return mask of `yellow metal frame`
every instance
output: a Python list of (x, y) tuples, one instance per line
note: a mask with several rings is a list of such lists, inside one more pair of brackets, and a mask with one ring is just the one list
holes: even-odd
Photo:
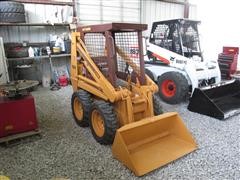
[[(136, 84), (131, 82), (131, 90), (127, 88), (123, 87), (119, 88), (114, 88), (110, 82), (104, 76), (91, 58), (88, 52), (86, 47), (80, 37), (80, 32), (73, 32), (72, 35), (71, 63), (71, 80), (74, 91), (76, 91), (79, 89), (83, 89), (91, 93), (95, 98), (99, 98), (104, 100), (109, 101), (114, 104), (115, 109), (117, 113), (117, 116), (121, 126), (140, 120), (144, 118), (153, 116), (153, 106), (152, 97), (153, 93), (158, 92), (158, 87), (150, 78), (146, 76), (146, 85), (140, 85), (138, 80)], [(138, 67), (131, 60), (120, 48), (116, 47), (117, 51), (122, 58), (137, 72), (139, 71)], [(83, 72), (86, 71), (90, 74), (92, 78), (88, 78)]]
[[(102, 99), (112, 103), (114, 107), (120, 127), (116, 132), (112, 148), (113, 156), (124, 164), (138, 176), (141, 176), (153, 170), (187, 154), (195, 150), (197, 146), (194, 140), (177, 113), (165, 113), (154, 117), (153, 94), (159, 90), (157, 86), (147, 75), (145, 85), (141, 85), (137, 78), (135, 83), (131, 82), (131, 78), (129, 77), (122, 83), (126, 83), (126, 87), (114, 87), (105, 77), (101, 72), (90, 56), (82, 40), (81, 40), (79, 31), (72, 33), (71, 66), (71, 80), (74, 91), (82, 89), (92, 94), (92, 97), (96, 99)], [(126, 54), (118, 47), (116, 47), (116, 51), (121, 58), (125, 60), (132, 69), (136, 72), (140, 71), (139, 67), (132, 61), (130, 57)], [(102, 119), (93, 111), (92, 115), (95, 116), (95, 120), (92, 124), (99, 136), (103, 135), (104, 127), (102, 123)]]

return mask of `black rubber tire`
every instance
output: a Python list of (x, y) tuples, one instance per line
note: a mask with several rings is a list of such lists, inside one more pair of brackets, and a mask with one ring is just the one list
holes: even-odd
[[(187, 79), (181, 73), (177, 72), (167, 72), (158, 77), (159, 95), (163, 101), (164, 101), (170, 104), (177, 104), (186, 100), (189, 91), (189, 87)], [(174, 96), (170, 97), (165, 96), (161, 90), (162, 82), (166, 80), (171, 80), (175, 83), (176, 87), (176, 91)]]
[(11, 48), (6, 50), (6, 56), (9, 58), (15, 58), (28, 57), (29, 55), (28, 51), (28, 47), (14, 47), (16, 48)]
[(96, 109), (99, 112), (102, 117), (103, 118), (105, 131), (102, 137), (99, 137), (95, 132), (93, 128), (92, 122), (90, 119), (90, 126), (93, 136), (98, 143), (106, 145), (111, 144), (113, 143), (116, 132), (117, 128), (118, 130), (119, 125), (116, 114), (112, 105), (109, 103), (102, 100), (95, 100), (93, 103), (93, 104), (90, 115), (93, 111), (94, 110)]
[(9, 23), (24, 23), (26, 22), (25, 18), (25, 14), (21, 13), (0, 13), (0, 22)]
[[(81, 127), (88, 127), (89, 125), (89, 117), (90, 117), (89, 115), (92, 104), (92, 101), (90, 93), (87, 93), (89, 92), (83, 90), (79, 90), (79, 91), (74, 92), (72, 96), (71, 102), (72, 112), (74, 119), (77, 125), (79, 125)], [(74, 112), (73, 106), (74, 100), (75, 98), (79, 98), (77, 99), (82, 103), (83, 107), (83, 119), (81, 121), (77, 119), (77, 118)]]
[(24, 4), (18, 2), (8, 1), (0, 1), (0, 13), (20, 13), (24, 14), (25, 13)]
[(6, 49), (10, 49), (16, 47), (23, 47), (23, 44), (21, 43), (4, 43), (4, 48)]
[(149, 70), (145, 68), (145, 74), (149, 76), (149, 78), (153, 80), (154, 81), (155, 81), (154, 78), (153, 73)]
[(158, 115), (163, 114), (163, 109), (161, 105), (161, 101), (159, 95), (155, 94), (153, 96), (153, 103), (154, 115)]

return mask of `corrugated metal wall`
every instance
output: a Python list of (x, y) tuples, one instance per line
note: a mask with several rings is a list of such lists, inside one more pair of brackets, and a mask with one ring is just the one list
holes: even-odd
[[(142, 3), (142, 11), (141, 22), (144, 23), (148, 24), (148, 30), (147, 34), (149, 34), (151, 30), (152, 23), (155, 21), (167, 20), (170, 19), (183, 18), (184, 16), (184, 5), (180, 4), (164, 2), (155, 0), (143, 0)], [(191, 19), (195, 19), (197, 18), (196, 11), (196, 6), (192, 5), (190, 5), (189, 10), (189, 18)]]
[(140, 22), (140, 0), (90, 0), (92, 1), (86, 0), (79, 0), (81, 1), (77, 1), (77, 10), (79, 19), (81, 24), (97, 24), (101, 23), (118, 22), (133, 22), (137, 23)]
[(190, 5), (189, 8), (189, 19), (198, 20), (200, 19), (198, 19), (197, 10), (197, 6), (195, 5)]
[[(153, 21), (166, 19), (177, 18), (183, 18), (184, 14), (184, 6), (180, 4), (168, 3), (155, 0), (90, 0), (92, 1), (86, 0), (77, 1), (77, 8), (79, 20), (81, 24), (94, 24), (114, 22), (123, 22), (146, 23), (150, 25)], [(189, 15), (191, 19), (196, 19), (196, 6), (190, 4)]]
[[(77, 2), (77, 16), (78, 14), (80, 24), (94, 24), (114, 22), (122, 22), (147, 23), (150, 28), (153, 21), (175, 18), (182, 18), (184, 13), (184, 6), (182, 5), (172, 3), (168, 3), (155, 0), (88, 0), (81, 0)], [(7, 27), (1, 26), (0, 30), (0, 34), (3, 38), (4, 42), (21, 42), (25, 41), (34, 42), (47, 42), (48, 40), (49, 34), (59, 34), (65, 31), (68, 31), (68, 27), (61, 27), (57, 26), (53, 27)], [(50, 19), (48, 18), (53, 16), (54, 12), (60, 11), (63, 6), (34, 4), (25, 4), (26, 16), (27, 22), (34, 23), (41, 23), (45, 22)], [(191, 5), (189, 12), (190, 19), (196, 19), (197, 14), (197, 10), (196, 6)]]
[(168, 3), (154, 0), (146, 0), (148, 1), (143, 1), (142, 7), (143, 6), (142, 18), (142, 22), (147, 23), (151, 23), (155, 21), (170, 19), (175, 18), (182, 18), (184, 14), (184, 6), (179, 4)]

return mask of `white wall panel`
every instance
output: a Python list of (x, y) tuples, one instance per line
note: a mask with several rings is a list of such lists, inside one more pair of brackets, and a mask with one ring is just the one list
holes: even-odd
[(141, 19), (140, 16), (141, 18), (141, 1), (139, 0), (123, 0), (123, 22), (127, 22), (140, 23)]
[(197, 6), (195, 5), (190, 5), (189, 8), (189, 19), (198, 20), (198, 19), (197, 16), (198, 18), (197, 13)]
[(140, 14), (138, 14), (139, 12), (139, 10), (133, 9), (125, 9), (123, 15), (124, 13), (123, 18), (123, 22), (129, 22), (140, 23)]
[(99, 3), (106, 7), (120, 7), (122, 2), (124, 1), (121, 0), (100, 0), (101, 3)]
[(140, 21), (140, 0), (94, 0), (90, 1), (86, 0), (78, 0), (77, 3), (77, 8), (79, 20), (80, 24), (96, 24), (114, 22), (132, 22), (139, 23)]
[(78, 14), (78, 16), (79, 22), (84, 24), (84, 21), (99, 21), (101, 20), (100, 7), (99, 5), (90, 5), (82, 4), (78, 6), (78, 9), (80, 8), (82, 10), (78, 10)]
[(148, 24), (148, 30), (147, 34), (149, 34), (153, 22), (158, 21), (171, 19), (178, 18), (183, 18), (184, 16), (184, 5), (179, 4), (169, 3), (153, 0), (147, 0), (142, 2), (142, 13), (141, 22), (144, 23)]
[(45, 23), (48, 21), (58, 23), (56, 22), (61, 23), (61, 19), (59, 15), (58, 18), (56, 18), (54, 17), (56, 12), (60, 14), (62, 9), (65, 7), (63, 6), (51, 5), (33, 4), (25, 4), (25, 6), (26, 18), (27, 22), (32, 23)]
[(102, 16), (102, 21), (109, 22), (120, 22), (122, 21), (121, 14), (121, 8), (119, 7), (109, 7), (103, 6), (102, 9), (103, 9)]

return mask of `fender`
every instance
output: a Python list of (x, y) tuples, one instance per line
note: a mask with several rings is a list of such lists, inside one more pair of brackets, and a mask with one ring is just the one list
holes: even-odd
[(179, 69), (177, 69), (173, 67), (160, 65), (146, 64), (145, 65), (145, 69), (147, 69), (152, 72), (154, 79), (155, 82), (157, 82), (159, 77), (163, 74), (167, 72), (178, 72), (182, 74), (183, 74), (183, 75), (187, 80), (189, 85), (191, 85), (191, 81), (186, 72)]
[[(148, 62), (146, 62), (145, 68), (149, 69), (152, 72), (155, 79), (153, 80), (157, 81), (158, 77), (167, 72), (174, 71), (178, 72), (184, 75), (185, 77), (188, 81), (189, 85), (192, 85), (197, 83), (189, 77), (188, 72), (185, 72), (187, 68), (186, 67), (188, 63), (189, 63), (187, 58), (176, 53), (165, 49), (155, 45), (151, 43), (148, 43), (147, 50), (154, 54), (157, 59), (158, 60), (166, 64), (168, 66), (160, 65), (161, 64), (158, 65), (148, 64)], [(165, 62), (169, 62), (170, 63), (165, 63)]]
[(147, 61), (146, 62), (145, 68), (149, 69), (152, 72), (155, 79), (153, 80), (157, 81), (158, 77), (162, 75), (163, 73), (171, 71), (174, 71), (182, 73), (188, 81), (190, 87), (191, 84), (192, 88), (192, 94), (194, 90), (194, 89), (199, 87), (199, 80), (207, 80), (214, 77), (216, 82), (214, 83), (219, 83), (221, 80), (220, 70), (218, 64), (202, 62), (187, 58), (174, 52), (168, 50), (160, 47), (149, 42), (148, 43), (147, 50), (151, 52), (157, 59), (163, 63), (163, 65), (160, 64), (160, 62), (158, 66), (156, 63), (151, 63)]

